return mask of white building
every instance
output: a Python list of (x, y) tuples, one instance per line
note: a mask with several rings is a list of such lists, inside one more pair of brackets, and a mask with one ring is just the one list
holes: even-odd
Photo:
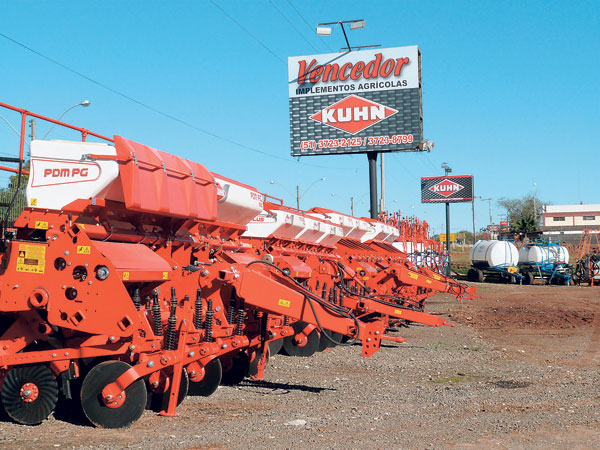
[(574, 205), (548, 205), (544, 207), (544, 211), (542, 217), (542, 230), (544, 235), (552, 238), (553, 241), (577, 244), (579, 242), (583, 229), (600, 229), (600, 204), (578, 204)]

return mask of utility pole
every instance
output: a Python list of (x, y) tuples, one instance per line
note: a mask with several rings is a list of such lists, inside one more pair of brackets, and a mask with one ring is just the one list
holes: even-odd
[(475, 195), (474, 198), (472, 200), (472, 206), (473, 224), (473, 242), (474, 246), (476, 242), (476, 235), (475, 216), (475, 205), (474, 201), (475, 199)]
[(297, 209), (300, 210), (300, 196), (299, 185), (297, 185)]
[(534, 179), (533, 183), (534, 191), (533, 201), (534, 199), (534, 221), (536, 231), (538, 229), (537, 216), (537, 209), (536, 190), (536, 183)]
[(354, 197), (351, 197), (351, 214), (354, 218)]
[(369, 165), (369, 171), (370, 193), (370, 217), (373, 219), (377, 219), (378, 215), (377, 194), (377, 157), (378, 153), (370, 150), (367, 154)]
[(36, 139), (36, 122), (35, 118), (33, 118), (30, 120), (31, 132), (31, 139), (32, 141)]

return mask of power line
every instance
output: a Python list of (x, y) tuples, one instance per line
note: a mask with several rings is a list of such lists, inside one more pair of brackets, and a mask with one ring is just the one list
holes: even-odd
[(210, 0), (212, 4), (216, 7), (241, 29), (245, 32), (254, 40), (265, 49), (273, 56), (280, 61), (285, 64), (287, 63), (265, 44), (261, 41), (248, 30), (244, 27), (220, 6), (213, 0)]
[(304, 36), (296, 27), (283, 13), (279, 7), (271, 0), (269, 0), (270, 3), (279, 14), (287, 22), (305, 42), (317, 52), (320, 51), (316, 49), (316, 48), (312, 43), (307, 40)]
[[(202, 133), (241, 148), (273, 158), (288, 162), (291, 161), (287, 158), (281, 157), (247, 145), (209, 131), (199, 127), (149, 105), (90, 77), (22, 43), (0, 32), (0, 36), (52, 63), (92, 83), (136, 104), (169, 119)], [(318, 165), (298, 162), (298, 164), (314, 167), (338, 170), (354, 170), (354, 168), (346, 168), (319, 166)]]
[[(290, 0), (286, 0), (288, 4), (292, 7), (298, 16), (301, 18), (311, 31), (311, 32), (315, 32), (314, 26), (309, 23), (300, 12), (291, 2)], [(323, 40), (320, 41), (331, 51), (334, 52), (334, 50)]]

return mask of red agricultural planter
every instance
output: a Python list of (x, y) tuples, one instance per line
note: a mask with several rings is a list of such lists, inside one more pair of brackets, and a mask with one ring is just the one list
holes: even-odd
[[(423, 311), (423, 300), (436, 291), (465, 295), (469, 290), (427, 268), (414, 265), (394, 244), (402, 230), (393, 224), (352, 217), (316, 208), (307, 212), (294, 210), (246, 185), (210, 172), (202, 165), (117, 136), (112, 139), (17, 108), (0, 104), (22, 115), (21, 137), (29, 115), (81, 132), (82, 141), (32, 141), (29, 171), (24, 170), (24, 140), (22, 136), (18, 158), (2, 158), (2, 162), (18, 164), (18, 168), (0, 167), (17, 174), (17, 187), (27, 174), (27, 206), (9, 228), (5, 219), (0, 247), (0, 398), (8, 415), (22, 424), (38, 424), (51, 414), (60, 396), (78, 400), (85, 415), (95, 425), (108, 428), (125, 427), (139, 418), (147, 406), (167, 416), (175, 415), (177, 405), (190, 393), (209, 396), (221, 384), (237, 384), (247, 376), (261, 377), (270, 352), (282, 347), (289, 355), (304, 356), (345, 341), (359, 342), (366, 358), (379, 350), (381, 339), (402, 340), (384, 335), (390, 324), (416, 322), (439, 327), (448, 323)], [(18, 191), (7, 205), (7, 219)], [(103, 142), (85, 142), (90, 135)]]

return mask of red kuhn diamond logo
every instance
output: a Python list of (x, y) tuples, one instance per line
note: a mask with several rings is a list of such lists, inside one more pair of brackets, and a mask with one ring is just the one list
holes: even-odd
[(453, 194), (458, 192), (465, 187), (448, 179), (444, 179), (444, 180), (430, 187), (429, 186), (429, 190), (445, 197), (449, 197)]
[(311, 119), (354, 135), (379, 122), (397, 113), (398, 111), (389, 107), (380, 104), (355, 95), (351, 95), (343, 99), (310, 116)]

